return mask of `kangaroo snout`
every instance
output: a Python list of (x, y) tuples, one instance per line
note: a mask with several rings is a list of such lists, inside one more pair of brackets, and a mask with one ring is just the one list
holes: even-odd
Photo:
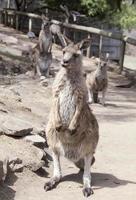
[(69, 61), (64, 59), (63, 59), (61, 63), (62, 67), (66, 68), (69, 64)]

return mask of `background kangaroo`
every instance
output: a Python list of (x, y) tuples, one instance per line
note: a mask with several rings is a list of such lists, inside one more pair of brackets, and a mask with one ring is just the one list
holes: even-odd
[(46, 129), (46, 134), (48, 143), (52, 151), (52, 155), (54, 167), (53, 177), (51, 178), (49, 182), (45, 183), (45, 191), (49, 190), (55, 187), (57, 183), (61, 180), (62, 174), (61, 175), (60, 155), (64, 155), (68, 159), (75, 163), (84, 160), (83, 188), (83, 192), (84, 196), (90, 196), (93, 192), (91, 185), (91, 179), (90, 168), (98, 141), (98, 125), (97, 121), (95, 117), (92, 113), (87, 102), (87, 90), (85, 82), (82, 71), (82, 61), (81, 50), (89, 45), (89, 41), (83, 41), (82, 43), (74, 45), (75, 44), (71, 44), (64, 48), (63, 53), (62, 66), (55, 79), (53, 86), (53, 99), (48, 123)]
[(61, 46), (64, 47), (66, 46), (66, 40), (63, 34), (62, 33), (60, 25), (55, 24), (51, 24), (50, 29), (51, 32), (53, 36), (54, 44), (56, 41), (56, 35), (58, 37), (61, 43)]
[(31, 59), (35, 69), (35, 73), (37, 73), (39, 77), (44, 76), (48, 77), (49, 75), (49, 69), (52, 62), (52, 55), (51, 51), (52, 47), (52, 35), (50, 29), (50, 22), (48, 18), (43, 15), (42, 16), (42, 21), (43, 19), (41, 30), (39, 34), (39, 37), (38, 44), (37, 44), (32, 48), (31, 55)]
[(50, 22), (48, 18), (46, 16), (42, 15), (42, 21), (43, 21), (42, 23), (41, 30), (39, 34), (39, 42), (40, 52), (44, 53), (51, 52), (52, 44), (52, 35), (50, 29)]
[(106, 60), (98, 59), (98, 66), (96, 70), (94, 72), (87, 74), (86, 78), (86, 82), (88, 90), (88, 102), (91, 103), (91, 102), (98, 103), (98, 94), (101, 90), (102, 94), (102, 105), (105, 105), (105, 97), (108, 85), (107, 67), (108, 63), (108, 59), (109, 55), (107, 53)]
[[(56, 24), (51, 24), (50, 29), (51, 32), (53, 36), (53, 38), (55, 43), (55, 37), (57, 36), (59, 39), (63, 48), (64, 47), (67, 45), (67, 40), (68, 32), (66, 37), (66, 31), (64, 28), (64, 35), (61, 30), (61, 26)], [(68, 7), (65, 5), (60, 5), (61, 10), (64, 12), (65, 18), (65, 22), (68, 23), (69, 23), (70, 19), (72, 21), (70, 22), (75, 22), (76, 20), (76, 14), (72, 13), (72, 11), (69, 11)]]

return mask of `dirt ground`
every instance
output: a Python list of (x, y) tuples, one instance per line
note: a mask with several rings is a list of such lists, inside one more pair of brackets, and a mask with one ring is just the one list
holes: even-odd
[[(94, 195), (93, 195), (87, 199), (102, 200), (131, 200), (136, 199), (136, 88), (116, 88), (117, 84), (123, 83), (127, 80), (120, 75), (109, 73), (109, 87), (106, 100), (106, 106), (104, 107), (100, 104), (94, 104), (90, 106), (98, 120), (100, 129), (100, 138), (95, 157), (96, 157), (96, 161), (92, 168), (92, 183), (94, 191)], [(22, 173), (9, 174), (5, 182), (0, 187), (0, 200), (63, 200), (84, 199), (82, 192), (82, 172), (66, 159), (62, 158), (61, 160), (62, 166), (63, 178), (61, 183), (52, 191), (44, 192), (44, 183), (49, 180), (52, 174), (52, 161), (49, 162), (49, 167), (46, 166), (35, 173), (25, 168)], [(28, 121), (35, 124), (36, 128), (38, 126), (42, 127), (47, 125), (46, 124), (50, 107), (51, 97), (51, 91), (52, 79), (50, 79), (48, 87), (42, 87), (37, 80), (29, 78), (26, 76), (19, 76), (16, 82), (12, 85), (0, 86), (0, 101), (4, 100), (5, 104), (10, 112), (12, 111), (14, 115), (25, 116)], [(21, 105), (18, 100), (17, 102), (18, 97), (22, 99)], [(56, 53), (56, 58), (59, 57)], [(14, 97), (12, 93), (14, 93)]]
[[(115, 87), (118, 83), (125, 81), (121, 76), (111, 73), (110, 74), (110, 84), (107, 96), (107, 104), (104, 108), (101, 104), (93, 104), (91, 107), (98, 120), (100, 128), (100, 138), (99, 143), (95, 157), (96, 157), (96, 161), (92, 169), (92, 178), (94, 194), (91, 198), (96, 200), (101, 199), (116, 199), (123, 200), (136, 198), (136, 174), (135, 170), (136, 164), (136, 104), (136, 88), (122, 89)], [(0, 188), (0, 200), (30, 200), (55, 199), (59, 200), (66, 199), (70, 200), (74, 198), (83, 199), (82, 190), (82, 173), (70, 162), (62, 158), (62, 169), (64, 177), (61, 183), (54, 190), (47, 192), (43, 190), (44, 184), (51, 176), (52, 172), (52, 162), (49, 163), (50, 168), (45, 168), (36, 173), (30, 171), (26, 169), (21, 173), (10, 174), (3, 185)], [(42, 89), (44, 92), (40, 94), (41, 106), (43, 109), (44, 99), (46, 103), (46, 107), (43, 113), (39, 109), (35, 111), (40, 113), (41, 116), (43, 116), (42, 120), (47, 119), (51, 97), (50, 89), (52, 82), (51, 82), (49, 87)], [(31, 88), (32, 90), (28, 92), (30, 96), (34, 95), (34, 86), (38, 85), (35, 80), (24, 80), (19, 84), (23, 87)], [(26, 100), (27, 106), (32, 107), (30, 105), (31, 101)], [(18, 84), (13, 86), (17, 88)]]

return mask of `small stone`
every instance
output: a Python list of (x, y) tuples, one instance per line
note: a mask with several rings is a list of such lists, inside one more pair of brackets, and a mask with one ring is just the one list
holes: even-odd
[(23, 166), (24, 168), (23, 164), (13, 164), (13, 163), (9, 165), (10, 170), (13, 172), (22, 172), (23, 170)]
[(45, 137), (45, 128), (41, 127), (36, 128), (38, 127), (34, 127), (32, 132), (30, 133), (34, 135), (39, 135), (43, 137)]
[(48, 81), (46, 80), (42, 81), (41, 80), (41, 85), (45, 87), (49, 86), (48, 85)]
[(24, 74), (26, 74), (26, 76), (33, 78), (34, 76), (34, 72), (32, 71), (28, 71)]
[(36, 37), (34, 32), (29, 31), (27, 34), (28, 38), (35, 38)]
[(45, 76), (40, 76), (40, 80), (42, 81), (46, 79)]
[(34, 143), (32, 144), (41, 143), (45, 143), (45, 139), (42, 137), (38, 135), (27, 135), (29, 136), (25, 136), (24, 139), (24, 140)]

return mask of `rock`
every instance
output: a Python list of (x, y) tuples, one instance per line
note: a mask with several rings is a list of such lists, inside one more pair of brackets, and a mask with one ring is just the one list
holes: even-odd
[(46, 77), (44, 76), (40, 76), (40, 80), (42, 81), (46, 79)]
[(5, 118), (5, 120), (2, 124), (1, 128), (2, 128), (4, 134), (14, 136), (24, 136), (29, 134), (33, 129), (33, 128), (27, 121), (14, 117), (10, 117), (12, 116)]
[(4, 155), (1, 155), (1, 159), (3, 160), (0, 160), (0, 181), (4, 181), (5, 180), (7, 176), (9, 171), (16, 172), (21, 172), (23, 169), (23, 165), (19, 163), (23, 163), (22, 162), (19, 158), (8, 158), (8, 157), (7, 155), (4, 159)]
[(42, 81), (42, 78), (40, 84), (45, 87), (49, 86), (48, 85), (48, 80), (44, 78)]
[(24, 74), (27, 76), (31, 78), (33, 78), (35, 74), (34, 75), (34, 71), (28, 71)]
[(36, 36), (34, 32), (29, 31), (27, 34), (28, 38), (35, 38)]
[(9, 158), (8, 162), (8, 166), (10, 170), (10, 171), (15, 172), (22, 172), (24, 165), (23, 167), (22, 160), (16, 157), (14, 158)]
[(24, 139), (26, 141), (32, 142), (34, 144), (41, 143), (45, 143), (45, 139), (42, 137), (38, 135), (27, 135), (29, 136), (25, 136)]
[(23, 164), (16, 164), (14, 165), (10, 165), (9, 167), (12, 172), (22, 172), (24, 167)]
[(36, 171), (41, 168), (45, 165), (45, 163), (42, 159), (41, 162), (37, 163), (33, 163), (33, 165), (29, 166), (31, 165), (26, 166), (26, 167), (35, 172)]
[(45, 138), (45, 128), (41, 127), (34, 127), (32, 132), (30, 133), (34, 135), (39, 135)]
[(0, 138), (0, 160), (2, 156), (3, 157), (8, 157), (9, 165), (9, 169), (10, 167), (11, 171), (21, 170), (22, 167), (26, 167), (33, 171), (36, 171), (44, 165), (45, 163), (42, 159), (44, 154), (43, 151), (30, 143), (25, 141), (21, 139), (15, 139), (11, 137), (8, 137), (4, 135), (1, 135)]
[(18, 39), (12, 36), (9, 36), (5, 34), (1, 33), (0, 34), (0, 40), (2, 43), (11, 44), (17, 44), (18, 43)]

